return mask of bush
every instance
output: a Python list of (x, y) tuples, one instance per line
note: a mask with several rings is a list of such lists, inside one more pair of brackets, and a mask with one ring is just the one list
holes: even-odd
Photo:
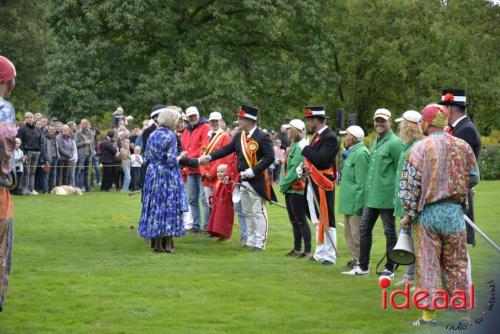
[(500, 179), (500, 149), (498, 145), (494, 144), (493, 145), (487, 146), (482, 149), (480, 157), (478, 163), (480, 174), (481, 179), (486, 180), (495, 180)]

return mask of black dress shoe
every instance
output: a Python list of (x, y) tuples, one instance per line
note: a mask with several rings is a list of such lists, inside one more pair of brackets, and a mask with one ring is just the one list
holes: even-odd
[(327, 260), (326, 260), (322, 262), (323, 265), (328, 266), (335, 264), (334, 263)]
[(263, 251), (263, 249), (258, 247), (254, 247), (253, 246), (252, 251)]

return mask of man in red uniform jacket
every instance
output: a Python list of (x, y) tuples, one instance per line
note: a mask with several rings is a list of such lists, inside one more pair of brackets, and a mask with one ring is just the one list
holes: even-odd
[[(203, 141), (211, 129), (205, 118), (201, 118), (196, 107), (193, 106), (186, 109), (186, 113), (189, 123), (181, 138), (182, 146), (188, 158), (199, 158), (202, 154)], [(205, 228), (208, 223), (210, 212), (207, 199), (203, 190), (202, 179), (199, 167), (194, 168), (186, 167), (187, 181), (187, 191), (190, 210), (193, 217), (193, 232), (199, 232), (201, 225), (201, 217), (200, 200), (204, 208), (204, 220), (203, 227)]]

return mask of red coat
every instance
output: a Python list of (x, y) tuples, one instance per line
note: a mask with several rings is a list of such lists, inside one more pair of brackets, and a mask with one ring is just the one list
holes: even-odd
[(234, 220), (234, 211), (232, 199), (232, 193), (233, 187), (232, 182), (226, 184), (219, 182), (216, 187), (215, 191), (210, 198), (210, 200), (212, 207), (210, 218), (207, 227), (207, 231), (211, 236), (220, 237), (231, 238)]
[[(222, 164), (229, 165), (232, 159), (235, 155), (231, 154), (223, 158), (215, 161), (209, 162), (209, 164), (205, 166), (200, 166), (200, 173), (202, 176), (203, 181), (203, 185), (207, 187), (214, 187), (217, 182), (217, 167)], [(229, 134), (223, 132), (220, 138), (210, 147), (210, 139), (209, 132), (204, 138), (203, 143), (203, 147), (210, 148), (210, 151), (207, 151), (207, 154), (211, 153), (224, 146), (231, 142), (231, 138)], [(218, 137), (216, 136), (214, 140)]]
[[(203, 141), (207, 134), (211, 129), (204, 119), (200, 119), (200, 122), (193, 128), (190, 124), (183, 133), (181, 137), (182, 150), (187, 152), (187, 157), (192, 158), (199, 158), (202, 154), (201, 149), (203, 145)], [(186, 168), (186, 174), (193, 174), (200, 173), (199, 168)]]

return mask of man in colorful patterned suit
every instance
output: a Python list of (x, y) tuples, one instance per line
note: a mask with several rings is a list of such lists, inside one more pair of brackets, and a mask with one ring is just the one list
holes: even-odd
[[(304, 147), (301, 154), (305, 157), (304, 166), (308, 173), (312, 182), (307, 184), (306, 191), (306, 196), (309, 208), (310, 216), (312, 222), (316, 227), (316, 244), (315, 253), (311, 259), (318, 261), (325, 265), (333, 265), (336, 261), (336, 230), (334, 210), (335, 189), (335, 159), (339, 149), (338, 139), (336, 135), (326, 124), (327, 117), (325, 113), (325, 108), (321, 106), (315, 106), (311, 107), (307, 107), (305, 113), (307, 127), (314, 133), (311, 144)], [(318, 209), (316, 202), (320, 205)]]
[(240, 173), (241, 185), (240, 191), (241, 202), (247, 225), (248, 234), (246, 242), (246, 246), (251, 247), (255, 251), (261, 251), (265, 249), (268, 229), (268, 219), (264, 201), (269, 200), (276, 201), (276, 197), (272, 188), (269, 177), (267, 173), (267, 168), (275, 161), (272, 139), (257, 126), (258, 109), (245, 105), (244, 104), (237, 114), (239, 118), (238, 122), (242, 131), (236, 134), (229, 144), (212, 153), (203, 156), (199, 158), (201, 165), (206, 164), (210, 161), (217, 160), (235, 152), (237, 156), (237, 168)]

